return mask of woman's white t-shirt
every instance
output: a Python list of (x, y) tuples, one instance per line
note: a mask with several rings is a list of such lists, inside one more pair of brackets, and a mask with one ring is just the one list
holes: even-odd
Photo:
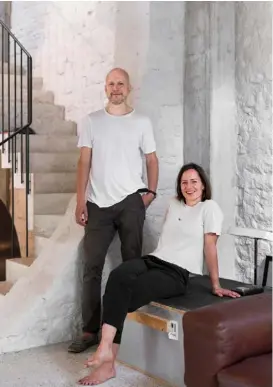
[(194, 206), (189, 206), (175, 198), (171, 200), (157, 248), (151, 254), (163, 260), (177, 265), (195, 274), (202, 274), (203, 270), (204, 252), (204, 234), (209, 233), (221, 234), (223, 218), (223, 214), (217, 203), (213, 200), (208, 200), (198, 203)]

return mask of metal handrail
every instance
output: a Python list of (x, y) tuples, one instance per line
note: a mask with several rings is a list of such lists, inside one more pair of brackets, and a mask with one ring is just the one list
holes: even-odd
[(29, 53), (16, 37), (12, 32), (6, 25), (2, 20), (0, 20), (0, 24), (7, 32), (17, 44), (28, 57), (31, 58), (31, 55)]
[(18, 129), (12, 134), (2, 141), (0, 142), (0, 146), (4, 145), (5, 143), (9, 141), (13, 138), (19, 134), (23, 132), (28, 128), (31, 126), (28, 124)]
[[(25, 231), (26, 239), (25, 244), (27, 257), (29, 252), (28, 231), (28, 226), (29, 222), (28, 215), (28, 196), (30, 192), (30, 167), (29, 140), (30, 126), (32, 123), (32, 57), (22, 44), (5, 24), (4, 22), (0, 20), (0, 32), (2, 32), (1, 40), (2, 44), (2, 54), (0, 72), (2, 68), (1, 80), (2, 78), (2, 84), (0, 89), (2, 120), (0, 120), (0, 129), (2, 129), (2, 139), (0, 142), (0, 149), (4, 155), (7, 151), (7, 159), (11, 166), (11, 176), (10, 180), (11, 192), (11, 205), (12, 227), (11, 238), (12, 242), (11, 257), (13, 257), (14, 249), (14, 240), (15, 200), (14, 195), (15, 193), (14, 180), (15, 175), (18, 171), (18, 165), (17, 148), (19, 145), (21, 183), (25, 183), (26, 193), (25, 202), (26, 214)], [(27, 93), (26, 98), (26, 111), (24, 111), (24, 97), (23, 93), (24, 87), (23, 80), (25, 76), (26, 80), (26, 89)], [(11, 74), (11, 60), (13, 54), (13, 58), (14, 72)], [(14, 76), (13, 85), (11, 81), (11, 75)], [(5, 45), (7, 49), (7, 54), (5, 58)], [(12, 109), (12, 101), (14, 104), (14, 109)], [(7, 143), (7, 149), (4, 148)]]

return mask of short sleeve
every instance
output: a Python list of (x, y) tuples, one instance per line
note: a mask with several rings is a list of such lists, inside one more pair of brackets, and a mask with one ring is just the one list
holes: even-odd
[(204, 234), (210, 233), (214, 233), (217, 235), (221, 235), (223, 219), (223, 215), (222, 211), (219, 206), (216, 202), (212, 200), (208, 200), (207, 202), (206, 200), (206, 205), (204, 211)]
[(142, 125), (143, 125), (142, 132), (142, 139), (141, 148), (144, 154), (148, 154), (156, 151), (156, 147), (153, 130), (152, 124), (149, 118), (147, 117), (144, 118)]
[(78, 148), (85, 147), (92, 148), (93, 146), (93, 137), (92, 130), (91, 119), (89, 116), (85, 116), (78, 124), (79, 139), (78, 142)]

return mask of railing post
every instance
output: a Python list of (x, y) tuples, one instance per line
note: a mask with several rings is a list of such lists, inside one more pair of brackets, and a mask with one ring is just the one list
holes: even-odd
[[(30, 55), (10, 30), (1, 19), (1, 13), (5, 7), (2, 1), (0, 3), (0, 30), (2, 33), (1, 39), (2, 45), (1, 50), (1, 66), (2, 72), (1, 77), (2, 81), (1, 90), (1, 100), (2, 104), (1, 109), (2, 114), (1, 127), (2, 135), (0, 139), (0, 148), (2, 152), (5, 152), (4, 144), (7, 143), (7, 150), (8, 148), (7, 159), (11, 166), (10, 172), (10, 181), (9, 186), (11, 190), (11, 202), (9, 207), (12, 217), (11, 246), (11, 256), (14, 256), (15, 232), (15, 178), (17, 171), (17, 145), (20, 145), (21, 162), (20, 179), (23, 184), (25, 174), (25, 205), (26, 213), (25, 231), (26, 239), (25, 243), (26, 247), (26, 256), (29, 256), (28, 229), (29, 224), (28, 213), (28, 200), (31, 189), (30, 170), (30, 157), (29, 140), (30, 126), (32, 122), (32, 59)], [(23, 97), (24, 85), (27, 89), (27, 96), (26, 100), (27, 106), (27, 122), (24, 121)], [(11, 64), (14, 64), (14, 83), (11, 85)], [(20, 68), (18, 71), (19, 81), (17, 82), (17, 62)], [(26, 74), (26, 86), (23, 80), (23, 74)], [(17, 50), (18, 46), (20, 51), (18, 57), (18, 63), (17, 60)], [(11, 114), (14, 114), (14, 120), (11, 119)], [(24, 72), (23, 64), (27, 66)], [(14, 108), (12, 109), (12, 101), (14, 101)], [(25, 55), (26, 63), (22, 60)], [(7, 137), (4, 136), (4, 132), (7, 132)], [(10, 60), (13, 54), (14, 60)], [(20, 139), (20, 143), (17, 143), (17, 139)], [(20, 117), (16, 117), (19, 112)], [(18, 103), (18, 96), (20, 100)]]

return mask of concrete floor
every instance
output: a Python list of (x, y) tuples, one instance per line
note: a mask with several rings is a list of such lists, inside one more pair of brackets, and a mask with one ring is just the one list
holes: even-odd
[[(83, 369), (83, 364), (88, 355), (88, 352), (76, 355), (67, 353), (67, 344), (54, 345), (27, 350), (20, 352), (0, 355), (0, 387), (74, 387), (78, 386), (77, 381), (80, 377), (87, 375), (88, 371)], [(117, 363), (117, 377), (103, 384), (103, 387), (164, 387), (159, 382), (151, 379), (144, 375)]]

